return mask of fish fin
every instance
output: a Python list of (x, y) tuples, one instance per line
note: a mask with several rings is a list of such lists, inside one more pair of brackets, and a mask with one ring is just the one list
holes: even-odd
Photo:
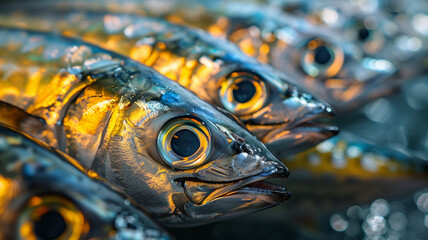
[(11, 127), (20, 131), (25, 132), (29, 134), (35, 131), (26, 131), (32, 129), (36, 129), (39, 131), (42, 129), (46, 129), (47, 125), (44, 119), (34, 116), (26, 112), (20, 108), (12, 105), (3, 101), (0, 101), (0, 122)]

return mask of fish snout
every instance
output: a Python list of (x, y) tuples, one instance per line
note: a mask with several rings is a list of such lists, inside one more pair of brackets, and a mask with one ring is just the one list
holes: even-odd
[[(289, 175), (289, 171), (287, 167), (266, 149), (268, 154), (261, 149), (254, 150), (245, 146), (237, 146), (235, 150), (241, 152), (235, 155), (228, 164), (224, 164), (224, 161), (215, 161), (211, 163), (205, 168), (195, 173), (196, 180), (187, 179), (184, 183), (184, 186), (187, 197), (195, 204), (200, 205), (204, 205), (217, 200), (227, 198), (234, 199), (233, 195), (247, 195), (255, 201), (267, 201), (269, 206), (287, 200), (291, 196), (288, 190), (277, 182), (283, 182)], [(265, 180), (273, 180), (275, 183), (268, 182)]]
[(284, 117), (285, 123), (277, 125), (277, 127), (272, 129), (264, 135), (261, 139), (276, 156), (288, 156), (297, 152), (305, 150), (329, 138), (334, 136), (338, 133), (339, 129), (334, 122), (335, 118), (335, 112), (329, 105), (318, 100), (311, 96), (307, 96), (307, 94), (295, 95), (293, 99), (283, 101), (291, 101), (294, 103), (286, 103), (291, 107), (288, 109), (295, 109), (290, 112), (288, 118)]

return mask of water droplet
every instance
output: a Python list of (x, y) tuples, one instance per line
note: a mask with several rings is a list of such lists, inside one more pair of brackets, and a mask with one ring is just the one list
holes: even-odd
[(428, 215), (425, 215), (424, 219), (424, 223), (425, 227), (427, 227), (428, 229)]
[(370, 237), (379, 236), (386, 232), (386, 223), (385, 219), (381, 216), (373, 215), (369, 215), (366, 220), (363, 224), (363, 229), (366, 234)]
[(349, 146), (346, 152), (347, 156), (350, 158), (356, 158), (360, 156), (361, 156), (362, 152), (362, 151), (359, 147), (355, 146)]
[(371, 204), (370, 209), (370, 210), (372, 214), (384, 217), (385, 216), (389, 213), (389, 203), (384, 199), (377, 199)]
[(426, 192), (423, 193), (418, 196), (420, 197), (417, 197), (416, 202), (417, 206), (420, 211), (424, 213), (428, 213), (428, 193)]
[(391, 105), (390, 102), (382, 98), (380, 99), (375, 101), (369, 104), (365, 107), (365, 113), (367, 117), (371, 120), (375, 122), (383, 123), (387, 121), (390, 117), (392, 113)]
[(348, 227), (348, 221), (345, 220), (342, 216), (338, 214), (335, 214), (331, 216), (330, 220), (330, 224), (333, 229), (338, 232), (342, 232), (346, 230)]
[(361, 218), (361, 214), (362, 210), (360, 206), (355, 205), (353, 206), (352, 206), (348, 208), (346, 213), (349, 218), (353, 218), (357, 219)]
[(328, 24), (335, 24), (337, 21), (339, 17), (339, 16), (338, 12), (335, 9), (327, 7), (322, 10), (321, 15), (323, 21)]
[(407, 221), (407, 217), (404, 213), (400, 212), (393, 212), (389, 218), (388, 222), (391, 228), (397, 231), (401, 231), (405, 229), (407, 225), (408, 219)]
[(329, 140), (325, 141), (317, 145), (317, 150), (322, 153), (332, 152), (330, 151), (332, 151), (334, 147), (334, 143), (331, 141), (327, 141)]
[(378, 170), (378, 166), (375, 159), (375, 155), (371, 153), (367, 153), (365, 154), (364, 154), (361, 160), (361, 164), (363, 168), (367, 171), (371, 172), (375, 172)]
[(412, 19), (412, 24), (415, 30), (425, 35), (428, 35), (428, 15), (423, 14), (419, 13), (421, 14), (416, 14)]

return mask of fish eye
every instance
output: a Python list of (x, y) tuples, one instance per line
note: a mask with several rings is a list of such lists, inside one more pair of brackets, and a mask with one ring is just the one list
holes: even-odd
[(343, 65), (344, 59), (344, 53), (342, 48), (317, 38), (309, 41), (305, 46), (303, 52), (300, 62), (301, 66), (305, 73), (313, 77), (325, 76), (326, 77), (331, 77), (335, 75), (339, 72)]
[(235, 71), (230, 74), (222, 81), (219, 92), (220, 92), (220, 98), (221, 102), (226, 109), (236, 115), (242, 115), (254, 113), (264, 106), (268, 95), (267, 90), (266, 84), (263, 78), (256, 74), (248, 71)]
[(162, 159), (171, 167), (182, 170), (190, 169), (198, 166), (205, 162), (210, 154), (211, 146), (211, 138), (210, 133), (206, 125), (203, 121), (193, 117), (186, 116), (173, 119), (163, 125), (157, 139), (157, 146), (158, 152)]
[(384, 43), (384, 36), (382, 32), (378, 27), (376, 22), (371, 18), (367, 18), (374, 21), (357, 22), (353, 24), (348, 32), (348, 36), (351, 36), (353, 41), (354, 41), (358, 44), (363, 48), (364, 52), (371, 54), (377, 53), (382, 47)]
[(83, 232), (84, 224), (84, 218), (82, 214), (75, 205), (63, 197), (55, 196), (34, 196), (29, 200), (20, 214), (18, 220), (18, 228), (20, 239), (80, 239)]

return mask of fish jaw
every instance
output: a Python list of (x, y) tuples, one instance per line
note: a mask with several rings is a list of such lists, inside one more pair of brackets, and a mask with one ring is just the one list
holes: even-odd
[(257, 136), (271, 151), (280, 156), (288, 156), (295, 153), (309, 148), (337, 134), (339, 128), (334, 124), (335, 114), (330, 106), (317, 100), (310, 95), (297, 92), (290, 97), (270, 106), (266, 111), (276, 113), (274, 114), (268, 114), (269, 118), (264, 118), (265, 114), (260, 114), (258, 118), (254, 118), (246, 123), (247, 128)]
[(180, 204), (176, 204), (180, 212), (178, 221), (172, 222), (172, 219), (161, 220), (164, 224), (172, 226), (187, 226), (200, 225), (235, 217), (247, 214), (267, 208), (275, 206), (289, 199), (290, 193), (285, 187), (265, 182), (272, 179), (279, 181), (279, 184), (283, 184), (284, 180), (289, 175), (289, 171), (283, 163), (281, 162), (263, 146), (254, 147), (253, 141), (259, 141), (255, 138), (249, 135), (245, 140), (237, 136), (231, 142), (223, 154), (214, 160), (201, 167), (190, 172), (191, 174), (174, 176), (174, 181), (176, 186), (181, 186), (181, 190), (177, 190), (177, 194), (181, 194), (181, 199), (186, 199)]
[(191, 201), (184, 205), (184, 210), (187, 216), (191, 217), (193, 221), (186, 221), (185, 226), (190, 225), (200, 225), (205, 223), (215, 217), (215, 221), (219, 221), (244, 215), (275, 206), (289, 199), (291, 194), (285, 187), (267, 182), (268, 179), (285, 179), (289, 174), (288, 170), (280, 163), (268, 164), (257, 174), (230, 182), (218, 183), (201, 181), (196, 178), (183, 180), (183, 187), (187, 197)]

